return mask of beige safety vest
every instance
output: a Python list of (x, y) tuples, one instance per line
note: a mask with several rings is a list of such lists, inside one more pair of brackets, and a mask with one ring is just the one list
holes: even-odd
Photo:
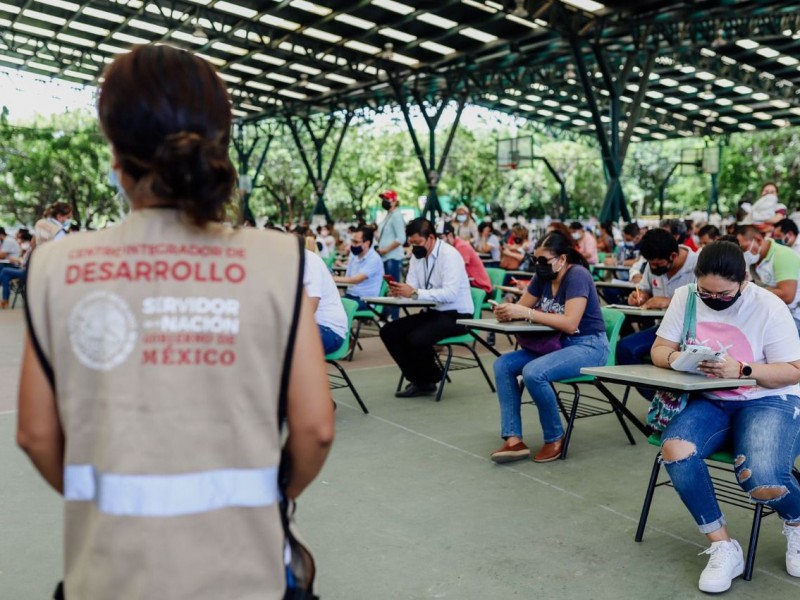
[(288, 378), (287, 353), (294, 330), (302, 287), (300, 243), (291, 235), (249, 229), (235, 230), (215, 225), (202, 230), (186, 225), (175, 209), (150, 209), (133, 212), (121, 226), (97, 232), (75, 234), (39, 249), (32, 258), (27, 286), (29, 321), (45, 370), (52, 369), (61, 423), (65, 433), (65, 590), (68, 600), (247, 600), (281, 598), (284, 590), (283, 533), (279, 515), (277, 477), (280, 453), (277, 417), (279, 397)]

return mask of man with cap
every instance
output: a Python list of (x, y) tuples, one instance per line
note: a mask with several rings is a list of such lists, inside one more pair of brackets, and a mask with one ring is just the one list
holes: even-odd
[[(376, 250), (383, 260), (385, 274), (391, 276), (393, 280), (399, 282), (401, 277), (401, 272), (404, 256), (403, 246), (406, 242), (405, 223), (402, 215), (398, 208), (399, 203), (397, 192), (390, 189), (378, 194), (382, 201), (382, 208), (387, 211), (386, 217), (379, 223), (377, 232), (378, 242)], [(387, 307), (384, 311), (384, 318), (396, 320), (399, 314), (399, 308), (395, 307), (391, 308)]]

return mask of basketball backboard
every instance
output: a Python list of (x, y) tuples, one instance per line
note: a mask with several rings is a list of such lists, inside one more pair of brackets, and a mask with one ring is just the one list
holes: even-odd
[(520, 168), (528, 168), (532, 166), (533, 160), (533, 139), (530, 135), (526, 137), (512, 138), (501, 139), (497, 140), (497, 166), (498, 170), (514, 170)]

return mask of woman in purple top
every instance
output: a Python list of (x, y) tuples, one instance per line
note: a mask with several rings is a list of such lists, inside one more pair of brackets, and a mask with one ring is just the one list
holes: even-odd
[(499, 321), (522, 320), (550, 326), (562, 333), (560, 347), (549, 351), (523, 349), (503, 355), (493, 364), (501, 415), (501, 435), (505, 441), (503, 446), (491, 454), (491, 460), (500, 463), (528, 458), (531, 452), (522, 440), (521, 411), (521, 391), (516, 379), (520, 375), (538, 410), (545, 444), (533, 458), (534, 462), (549, 462), (561, 456), (564, 434), (557, 398), (550, 382), (578, 376), (582, 367), (606, 365), (609, 347), (597, 293), (586, 261), (562, 233), (553, 232), (546, 235), (535, 250), (535, 276), (518, 304), (502, 304), (493, 309)]

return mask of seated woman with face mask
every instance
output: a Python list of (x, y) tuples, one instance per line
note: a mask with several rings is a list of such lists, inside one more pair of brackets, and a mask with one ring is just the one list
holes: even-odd
[(722, 362), (700, 362), (700, 369), (711, 377), (756, 379), (757, 386), (714, 392), (690, 398), (685, 409), (672, 419), (661, 437), (663, 462), (676, 490), (711, 546), (705, 553), (710, 555), (708, 565), (700, 576), (699, 589), (706, 592), (723, 592), (743, 571), (742, 548), (729, 536), (724, 517), (720, 510), (704, 458), (723, 449), (733, 449), (738, 482), (755, 502), (766, 504), (785, 520), (784, 533), (788, 539), (786, 569), (791, 576), (800, 577), (800, 488), (790, 471), (800, 451), (800, 343), (789, 309), (775, 294), (746, 281), (746, 263), (741, 249), (731, 242), (719, 241), (706, 246), (700, 253), (695, 267), (696, 289), (689, 285), (677, 290), (659, 329), (651, 353), (653, 364), (669, 369), (679, 357), (687, 299), (690, 293), (696, 293), (696, 337), (704, 346), (727, 351)]
[(493, 310), (499, 321), (523, 320), (550, 326), (562, 333), (561, 340), (547, 351), (543, 346), (525, 348), (525, 339), (519, 339), (523, 349), (505, 354), (495, 361), (494, 370), (501, 413), (501, 435), (506, 442), (490, 456), (494, 462), (500, 463), (529, 458), (531, 453), (522, 440), (521, 405), (521, 391), (516, 379), (520, 374), (538, 410), (545, 444), (532, 459), (536, 462), (550, 462), (561, 457), (564, 434), (557, 399), (550, 382), (578, 376), (582, 367), (605, 365), (609, 351), (604, 322), (596, 290), (586, 261), (562, 233), (553, 232), (546, 235), (535, 250), (535, 275), (518, 304), (500, 304)]

